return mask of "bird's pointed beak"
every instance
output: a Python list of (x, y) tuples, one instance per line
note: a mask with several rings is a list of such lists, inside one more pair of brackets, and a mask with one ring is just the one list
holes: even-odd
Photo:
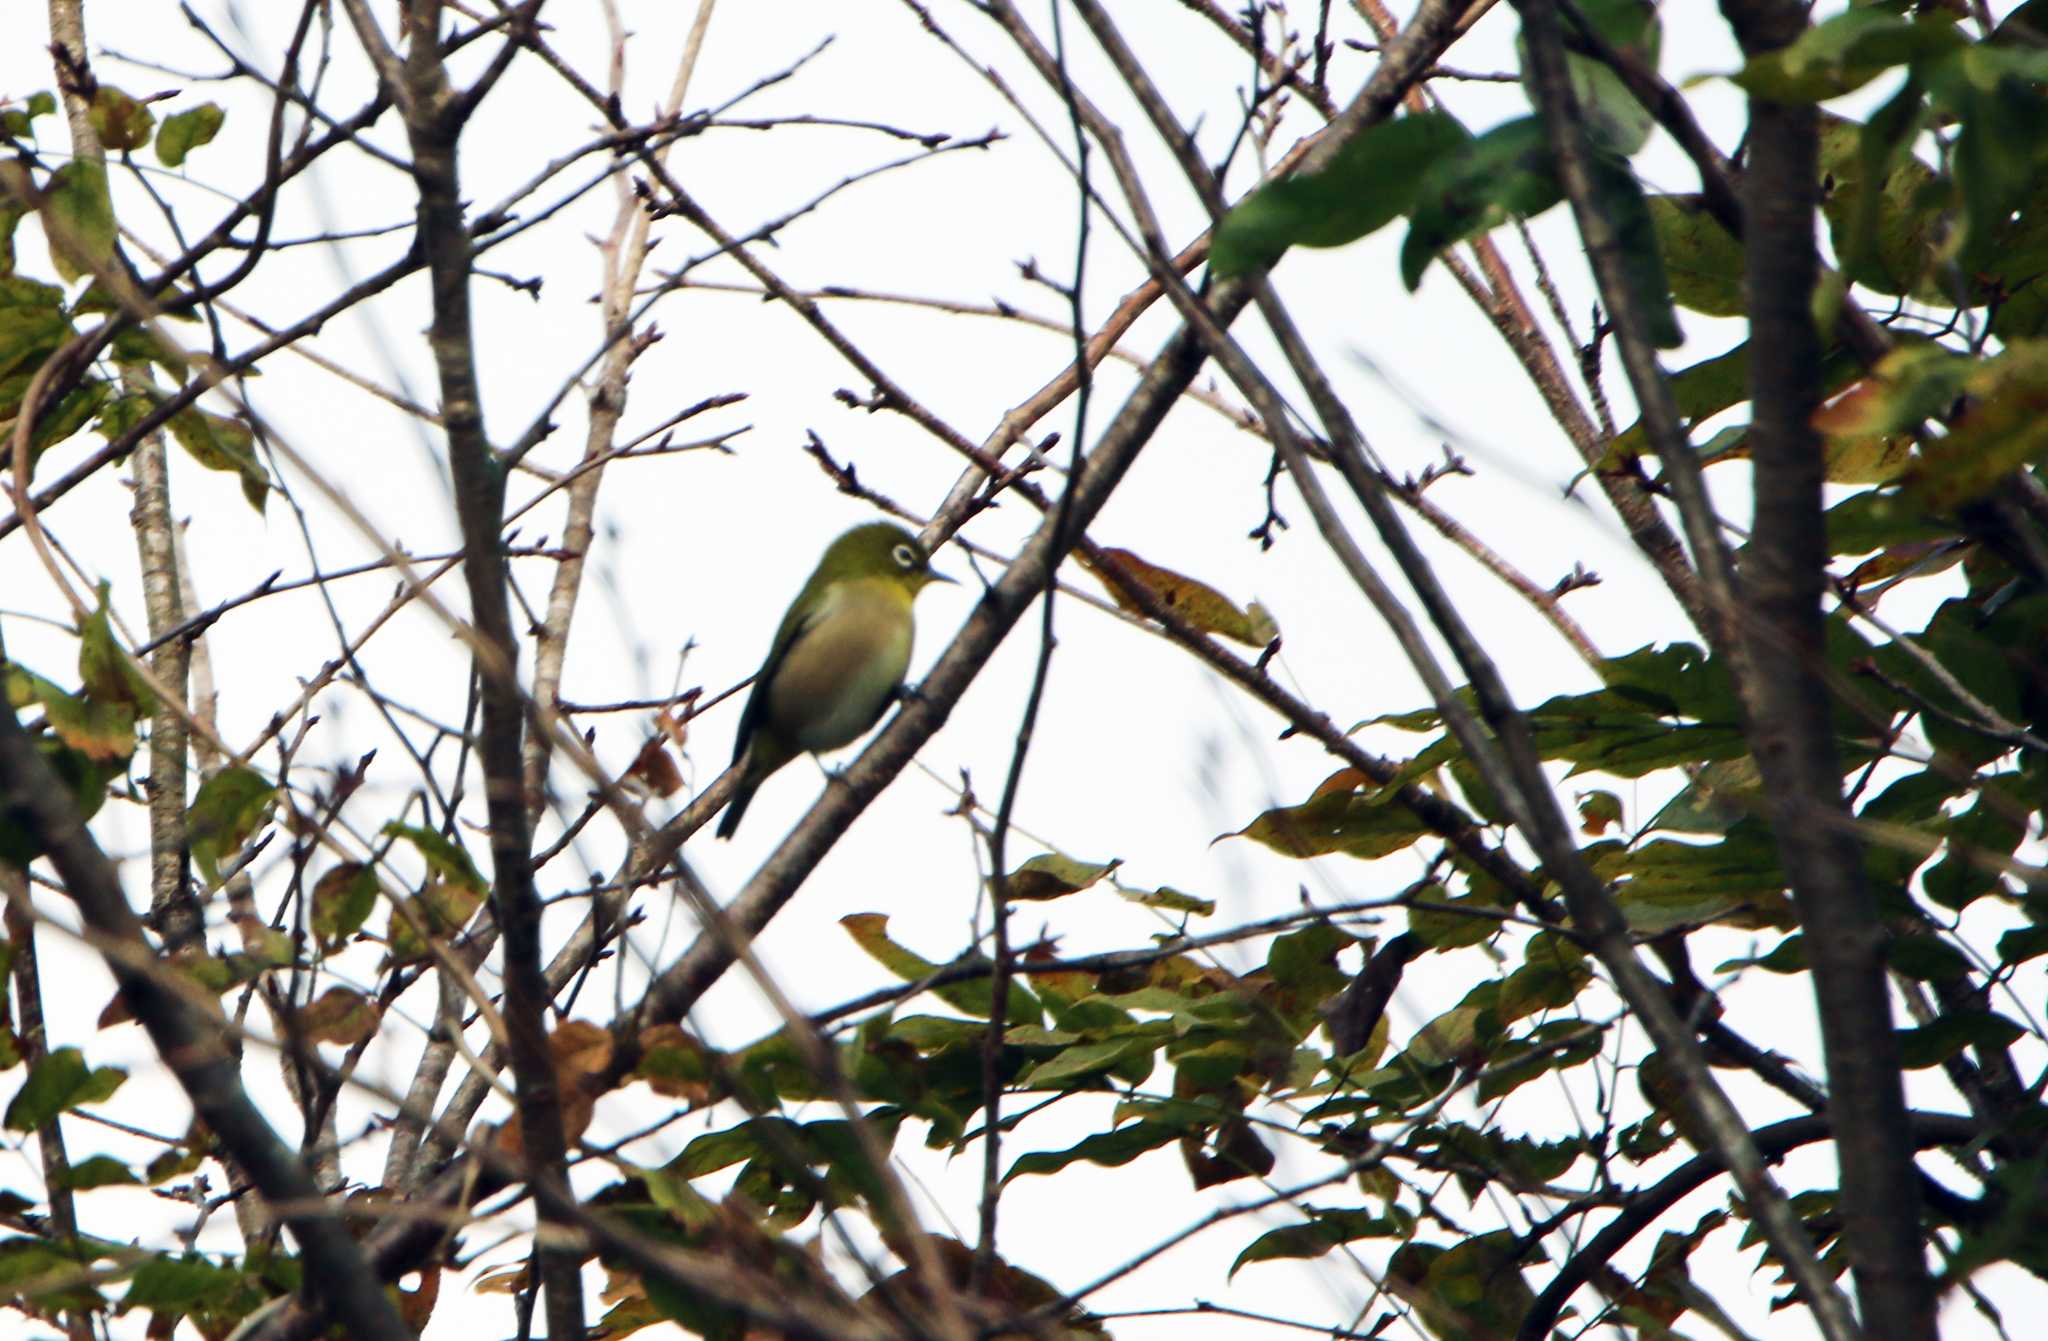
[(958, 585), (958, 579), (940, 570), (927, 566), (925, 571), (929, 581), (954, 585)]

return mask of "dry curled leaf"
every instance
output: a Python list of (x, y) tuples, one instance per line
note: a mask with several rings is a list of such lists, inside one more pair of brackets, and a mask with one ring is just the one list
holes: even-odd
[(1195, 628), (1262, 649), (1280, 634), (1268, 611), (1255, 602), (1242, 609), (1213, 588), (1193, 578), (1153, 564), (1125, 549), (1102, 549), (1100, 563), (1088, 565), (1102, 581), (1119, 606), (1135, 613), (1144, 613), (1122, 584), (1128, 583), (1148, 591), (1152, 597)]

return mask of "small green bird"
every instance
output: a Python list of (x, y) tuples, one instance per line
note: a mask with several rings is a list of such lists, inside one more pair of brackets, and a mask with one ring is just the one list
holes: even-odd
[(913, 604), (916, 594), (929, 583), (954, 580), (933, 570), (916, 537), (892, 523), (878, 522), (854, 527), (833, 542), (786, 613), (755, 680), (737, 729), (733, 765), (745, 764), (741, 779), (716, 832), (721, 839), (732, 837), (758, 785), (799, 754), (840, 749), (869, 731), (901, 692), (914, 638)]

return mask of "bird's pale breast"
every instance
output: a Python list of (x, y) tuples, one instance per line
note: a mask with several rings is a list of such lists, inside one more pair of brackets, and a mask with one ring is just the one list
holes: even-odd
[(776, 670), (766, 706), (780, 736), (806, 751), (827, 751), (849, 744), (873, 726), (904, 679), (912, 648), (911, 594), (885, 581), (859, 580), (840, 584), (829, 597), (817, 620), (797, 638)]

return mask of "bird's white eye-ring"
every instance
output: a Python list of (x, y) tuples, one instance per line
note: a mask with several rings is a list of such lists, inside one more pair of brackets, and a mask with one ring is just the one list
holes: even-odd
[(918, 557), (915, 551), (910, 545), (900, 543), (891, 550), (891, 557), (902, 569), (908, 571), (918, 567)]

